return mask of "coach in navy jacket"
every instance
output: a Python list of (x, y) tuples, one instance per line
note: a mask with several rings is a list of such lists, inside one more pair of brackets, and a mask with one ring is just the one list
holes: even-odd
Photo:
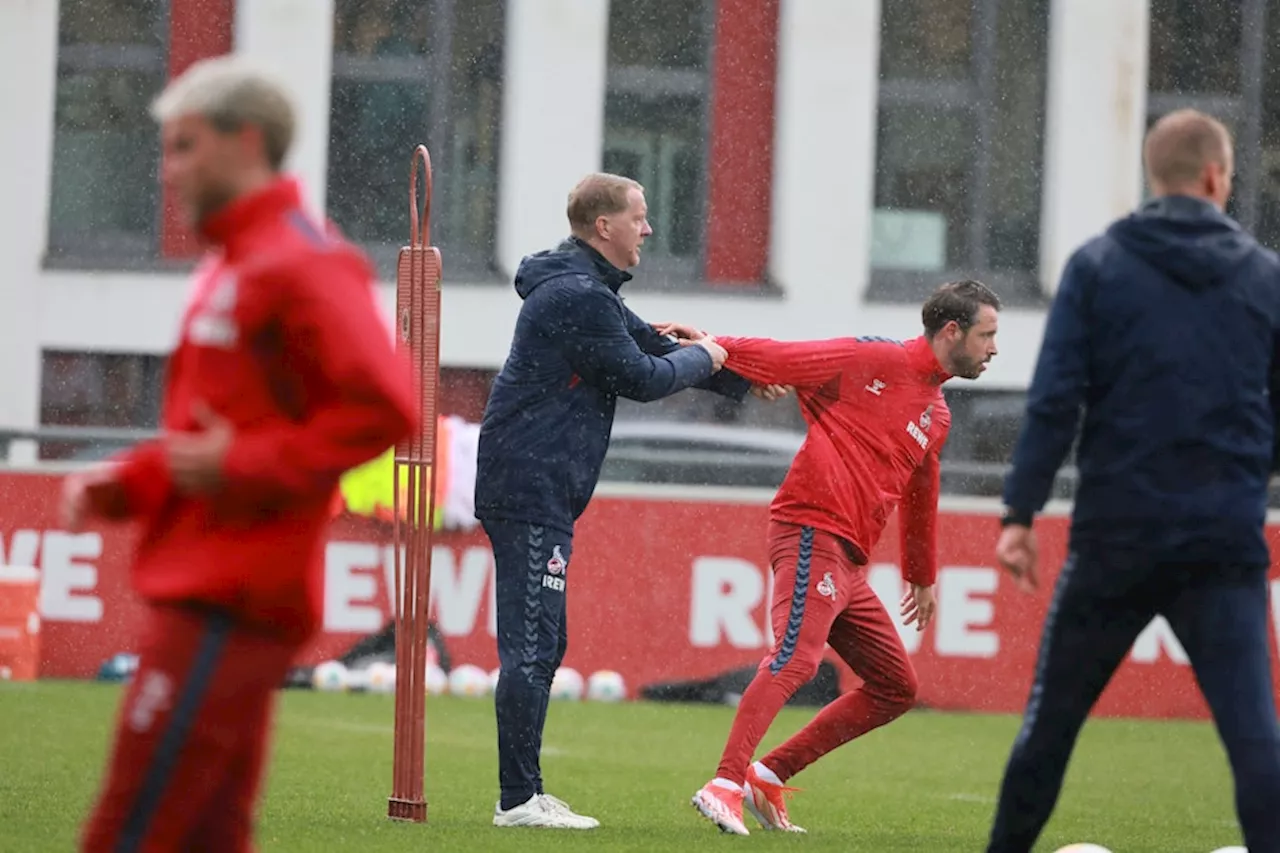
[(476, 494), (476, 517), (544, 524), (570, 534), (593, 494), (607, 449), (618, 396), (647, 403), (688, 388), (701, 387), (741, 400), (751, 385), (731, 371), (714, 372), (711, 354), (700, 346), (682, 347), (661, 335), (629, 309), (617, 292), (631, 277), (578, 237), (571, 237), (555, 249), (524, 257), (515, 277), (515, 288), (523, 301), (508, 358), (493, 385), (481, 427)]
[[(523, 302), (508, 357), (493, 386), (480, 430), (475, 510), (494, 548), (498, 648), (501, 670), (496, 692), (501, 797), (492, 820), (496, 826), (590, 829), (599, 824), (543, 791), (539, 758), (551, 684), (567, 647), (565, 598), (571, 566), (573, 525), (586, 508), (596, 486), (609, 442), (617, 397), (649, 402), (697, 386), (740, 399), (751, 389), (747, 381), (721, 368), (725, 351), (710, 338), (683, 347), (662, 336), (628, 309), (617, 291), (631, 276), (625, 269), (638, 263), (642, 240), (650, 233), (642, 188), (629, 179), (599, 174), (586, 177), (569, 196), (568, 216), (574, 236), (555, 249), (525, 257), (514, 281)], [(601, 570), (608, 570), (609, 554), (601, 554)], [(600, 601), (601, 608), (626, 604)]]
[(1280, 320), (1280, 262), (1209, 201), (1186, 196), (1156, 197), (1077, 251), (1067, 264), (1047, 326), (1003, 499), (1016, 516), (1027, 520), (1046, 503), (1055, 474), (1069, 450), (1083, 415), (1077, 465), (1079, 476), (1071, 532), (1073, 546), (1132, 544), (1148, 550), (1153, 556), (1266, 565), (1270, 560), (1262, 532), (1274, 452), (1273, 332)]
[(1226, 127), (1202, 113), (1184, 109), (1160, 119), (1147, 135), (1144, 152), (1152, 199), (1073, 253), (1051, 309), (1004, 495), (1006, 511), (996, 559), (1028, 589), (1037, 586), (1035, 538), (1030, 527), (1082, 422), (1077, 457), (1079, 475), (1068, 552), (1046, 618), (1035, 682), (1002, 788), (988, 853), (1027, 853), (1052, 811), (1079, 727), (1140, 632), (1157, 616), (1164, 616), (1182, 643), (1213, 714), (1235, 776), (1237, 809), (1250, 853), (1280, 852), (1280, 743), (1269, 661), (1267, 571), (1270, 559), (1264, 535), (1268, 483), (1275, 457), (1278, 341), (1280, 337), (1280, 261), (1223, 212), (1230, 193), (1234, 154)]

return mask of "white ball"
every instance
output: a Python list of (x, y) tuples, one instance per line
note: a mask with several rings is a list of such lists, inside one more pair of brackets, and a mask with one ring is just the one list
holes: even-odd
[(312, 678), (313, 686), (316, 690), (328, 692), (340, 692), (348, 689), (350, 682), (350, 675), (346, 667), (338, 661), (327, 661), (320, 664), (314, 669)]
[(396, 664), (384, 661), (379, 661), (371, 664), (365, 672), (365, 680), (367, 688), (370, 692), (386, 694), (394, 692), (396, 683)]
[(449, 684), (449, 677), (440, 667), (433, 665), (429, 665), (426, 669), (425, 679), (427, 693), (431, 695), (442, 695), (448, 690)]
[(1059, 849), (1054, 853), (1113, 853), (1109, 849), (1102, 846), (1090, 843), (1074, 843)]
[(479, 667), (471, 664), (462, 664), (452, 669), (449, 675), (449, 690), (452, 695), (475, 698), (487, 695), (489, 690), (489, 675)]
[(500, 667), (493, 669), (489, 674), (489, 683), (491, 692), (496, 691), (501, 673)]
[(1219, 848), (1211, 853), (1248, 853), (1247, 848), (1240, 846), (1230, 846)]
[(578, 701), (582, 698), (584, 690), (584, 680), (579, 672), (569, 667), (560, 667), (555, 674), (550, 690), (550, 699)]
[(624, 679), (619, 673), (609, 670), (602, 670), (594, 673), (588, 678), (586, 692), (587, 698), (594, 701), (617, 702), (626, 698), (626, 693)]
[(369, 671), (367, 667), (366, 668), (352, 669), (347, 669), (347, 682), (346, 686), (349, 691), (356, 692), (363, 692), (369, 689)]

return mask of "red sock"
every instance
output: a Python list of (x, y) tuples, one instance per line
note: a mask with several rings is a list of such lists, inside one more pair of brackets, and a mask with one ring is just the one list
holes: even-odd
[(784, 782), (827, 753), (860, 736), (895, 719), (911, 707), (913, 697), (881, 691), (868, 692), (867, 686), (863, 685), (828, 704), (802, 729), (767, 755), (762, 762)]
[(741, 697), (734, 720), (716, 775), (741, 785), (757, 748), (777, 714), (793, 694), (814, 675), (817, 666), (793, 660), (775, 676), (770, 671), (767, 664), (762, 666)]

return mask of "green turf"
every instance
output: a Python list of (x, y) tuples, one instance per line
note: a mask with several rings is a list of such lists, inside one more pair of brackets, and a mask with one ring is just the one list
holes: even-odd
[[(1018, 721), (1011, 717), (917, 712), (844, 748), (797, 777), (792, 817), (811, 831), (808, 836), (783, 836), (755, 831), (750, 838), (724, 838), (689, 807), (689, 796), (712, 774), (733, 712), (727, 708), (636, 703), (617, 705), (555, 704), (550, 715), (543, 765), (549, 790), (602, 821), (602, 829), (583, 833), (495, 829), (489, 823), (495, 799), (496, 765), (492, 703), (484, 700), (429, 699), (427, 778), (431, 822), (425, 826), (394, 824), (384, 818), (391, 777), (392, 702), (388, 696), (284, 693), (274, 755), (258, 831), (261, 851), (394, 851), (689, 850), (703, 844), (814, 851), (982, 851), (999, 778)], [(1231, 803), (1230, 776), (1212, 728), (1198, 723), (1091, 721), (1081, 738), (1057, 812), (1038, 850), (1051, 851), (1069, 842), (1093, 840), (1118, 853), (1202, 853), (1240, 842)], [(47, 682), (36, 685), (0, 684), (0, 850), (12, 853), (71, 850), (99, 778), (120, 689), (100, 684)], [(770, 731), (769, 745), (797, 728), (810, 716), (807, 710), (787, 710)]]

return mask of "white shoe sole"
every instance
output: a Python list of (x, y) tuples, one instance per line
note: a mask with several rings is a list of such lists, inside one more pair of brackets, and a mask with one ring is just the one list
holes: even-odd
[(517, 816), (510, 818), (500, 815), (494, 815), (493, 826), (503, 828), (530, 828), (576, 830), (589, 830), (598, 827), (598, 822), (591, 823), (574, 821), (558, 816), (535, 815), (525, 816)]
[(599, 825), (599, 821), (590, 817), (576, 814), (566, 807), (554, 808), (536, 798), (531, 803), (523, 804), (505, 812), (494, 811), (493, 826), (503, 828), (520, 828), (585, 830), (596, 829)]
[(571, 821), (578, 822), (583, 825), (575, 828), (594, 829), (600, 827), (600, 822), (593, 817), (576, 813), (563, 801), (545, 794), (544, 799), (548, 800), (551, 810), (555, 813)]
[(718, 815), (714, 807), (704, 802), (701, 790), (691, 798), (691, 805), (706, 819), (710, 821), (718, 827), (722, 833), (746, 836), (749, 832), (744, 825), (735, 825), (730, 821)]

